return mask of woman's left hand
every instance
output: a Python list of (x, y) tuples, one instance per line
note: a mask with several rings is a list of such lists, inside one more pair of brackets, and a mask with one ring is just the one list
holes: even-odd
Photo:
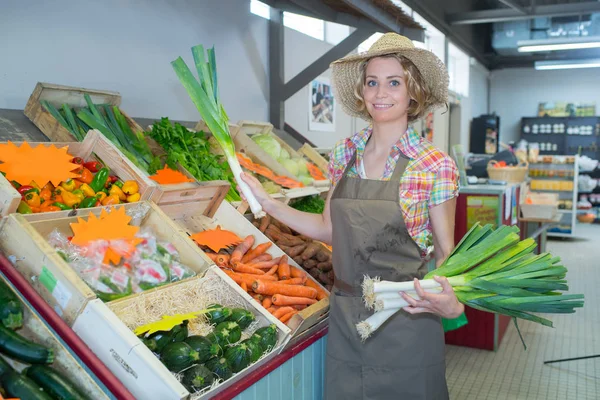
[(426, 313), (432, 313), (447, 319), (453, 319), (459, 317), (464, 310), (464, 305), (459, 302), (451, 286), (445, 277), (434, 276), (434, 280), (441, 284), (443, 290), (440, 294), (425, 292), (421, 287), (418, 279), (415, 278), (414, 282), (415, 290), (420, 299), (415, 299), (404, 292), (399, 292), (404, 300), (410, 305), (402, 309), (411, 314)]

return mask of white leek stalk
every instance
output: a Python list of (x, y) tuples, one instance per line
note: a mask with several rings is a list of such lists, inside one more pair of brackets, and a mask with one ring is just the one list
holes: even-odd
[(355, 325), (363, 343), (367, 339), (386, 321), (393, 315), (401, 309), (399, 308), (395, 309), (392, 309), (381, 311), (375, 313), (365, 320)]

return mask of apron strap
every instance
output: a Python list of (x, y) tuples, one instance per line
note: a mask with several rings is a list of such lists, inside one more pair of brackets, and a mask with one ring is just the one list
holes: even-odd
[(394, 181), (399, 182), (405, 171), (407, 167), (410, 160), (403, 152), (399, 150), (400, 154), (399, 158), (398, 159), (393, 173), (390, 179), (392, 181)]
[(343, 174), (342, 177), (346, 177), (348, 173), (352, 167), (356, 163), (357, 157), (357, 151), (355, 150), (349, 162), (348, 162), (346, 166)]

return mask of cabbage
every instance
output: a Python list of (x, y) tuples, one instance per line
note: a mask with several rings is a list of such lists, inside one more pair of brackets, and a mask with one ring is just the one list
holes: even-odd
[(252, 139), (266, 152), (273, 158), (277, 161), (280, 157), (281, 151), (281, 145), (271, 136), (267, 134), (260, 134), (252, 136)]
[(300, 158), (296, 158), (295, 161), (296, 161), (298, 165), (299, 175), (309, 175), (309, 174), (306, 162), (304, 159)]
[(278, 161), (280, 161), (284, 159), (289, 159), (290, 157), (290, 155), (288, 151), (283, 148), (281, 148), (281, 151), (280, 156)]
[(288, 172), (295, 176), (298, 176), (299, 171), (298, 164), (297, 162), (291, 159), (282, 159), (280, 162)]
[(298, 177), (299, 181), (302, 183), (306, 186), (311, 186), (314, 180), (311, 176), (307, 175), (302, 175)]

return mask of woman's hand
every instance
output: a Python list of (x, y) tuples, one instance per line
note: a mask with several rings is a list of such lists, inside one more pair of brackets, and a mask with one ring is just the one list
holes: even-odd
[(447, 319), (453, 319), (459, 317), (464, 310), (464, 305), (459, 302), (451, 286), (446, 278), (435, 276), (434, 280), (441, 284), (443, 291), (438, 294), (425, 292), (421, 287), (418, 279), (414, 279), (415, 290), (420, 299), (415, 299), (404, 292), (399, 293), (407, 303), (410, 305), (402, 309), (411, 314), (426, 313), (432, 313)]
[[(260, 182), (255, 177), (245, 173), (246, 172), (242, 172), (241, 177), (244, 182), (249, 186), (256, 199), (264, 210), (267, 201), (268, 202), (272, 199), (264, 189)], [(239, 187), (237, 187), (237, 191), (239, 192), (242, 199), (246, 202), (246, 199)]]

